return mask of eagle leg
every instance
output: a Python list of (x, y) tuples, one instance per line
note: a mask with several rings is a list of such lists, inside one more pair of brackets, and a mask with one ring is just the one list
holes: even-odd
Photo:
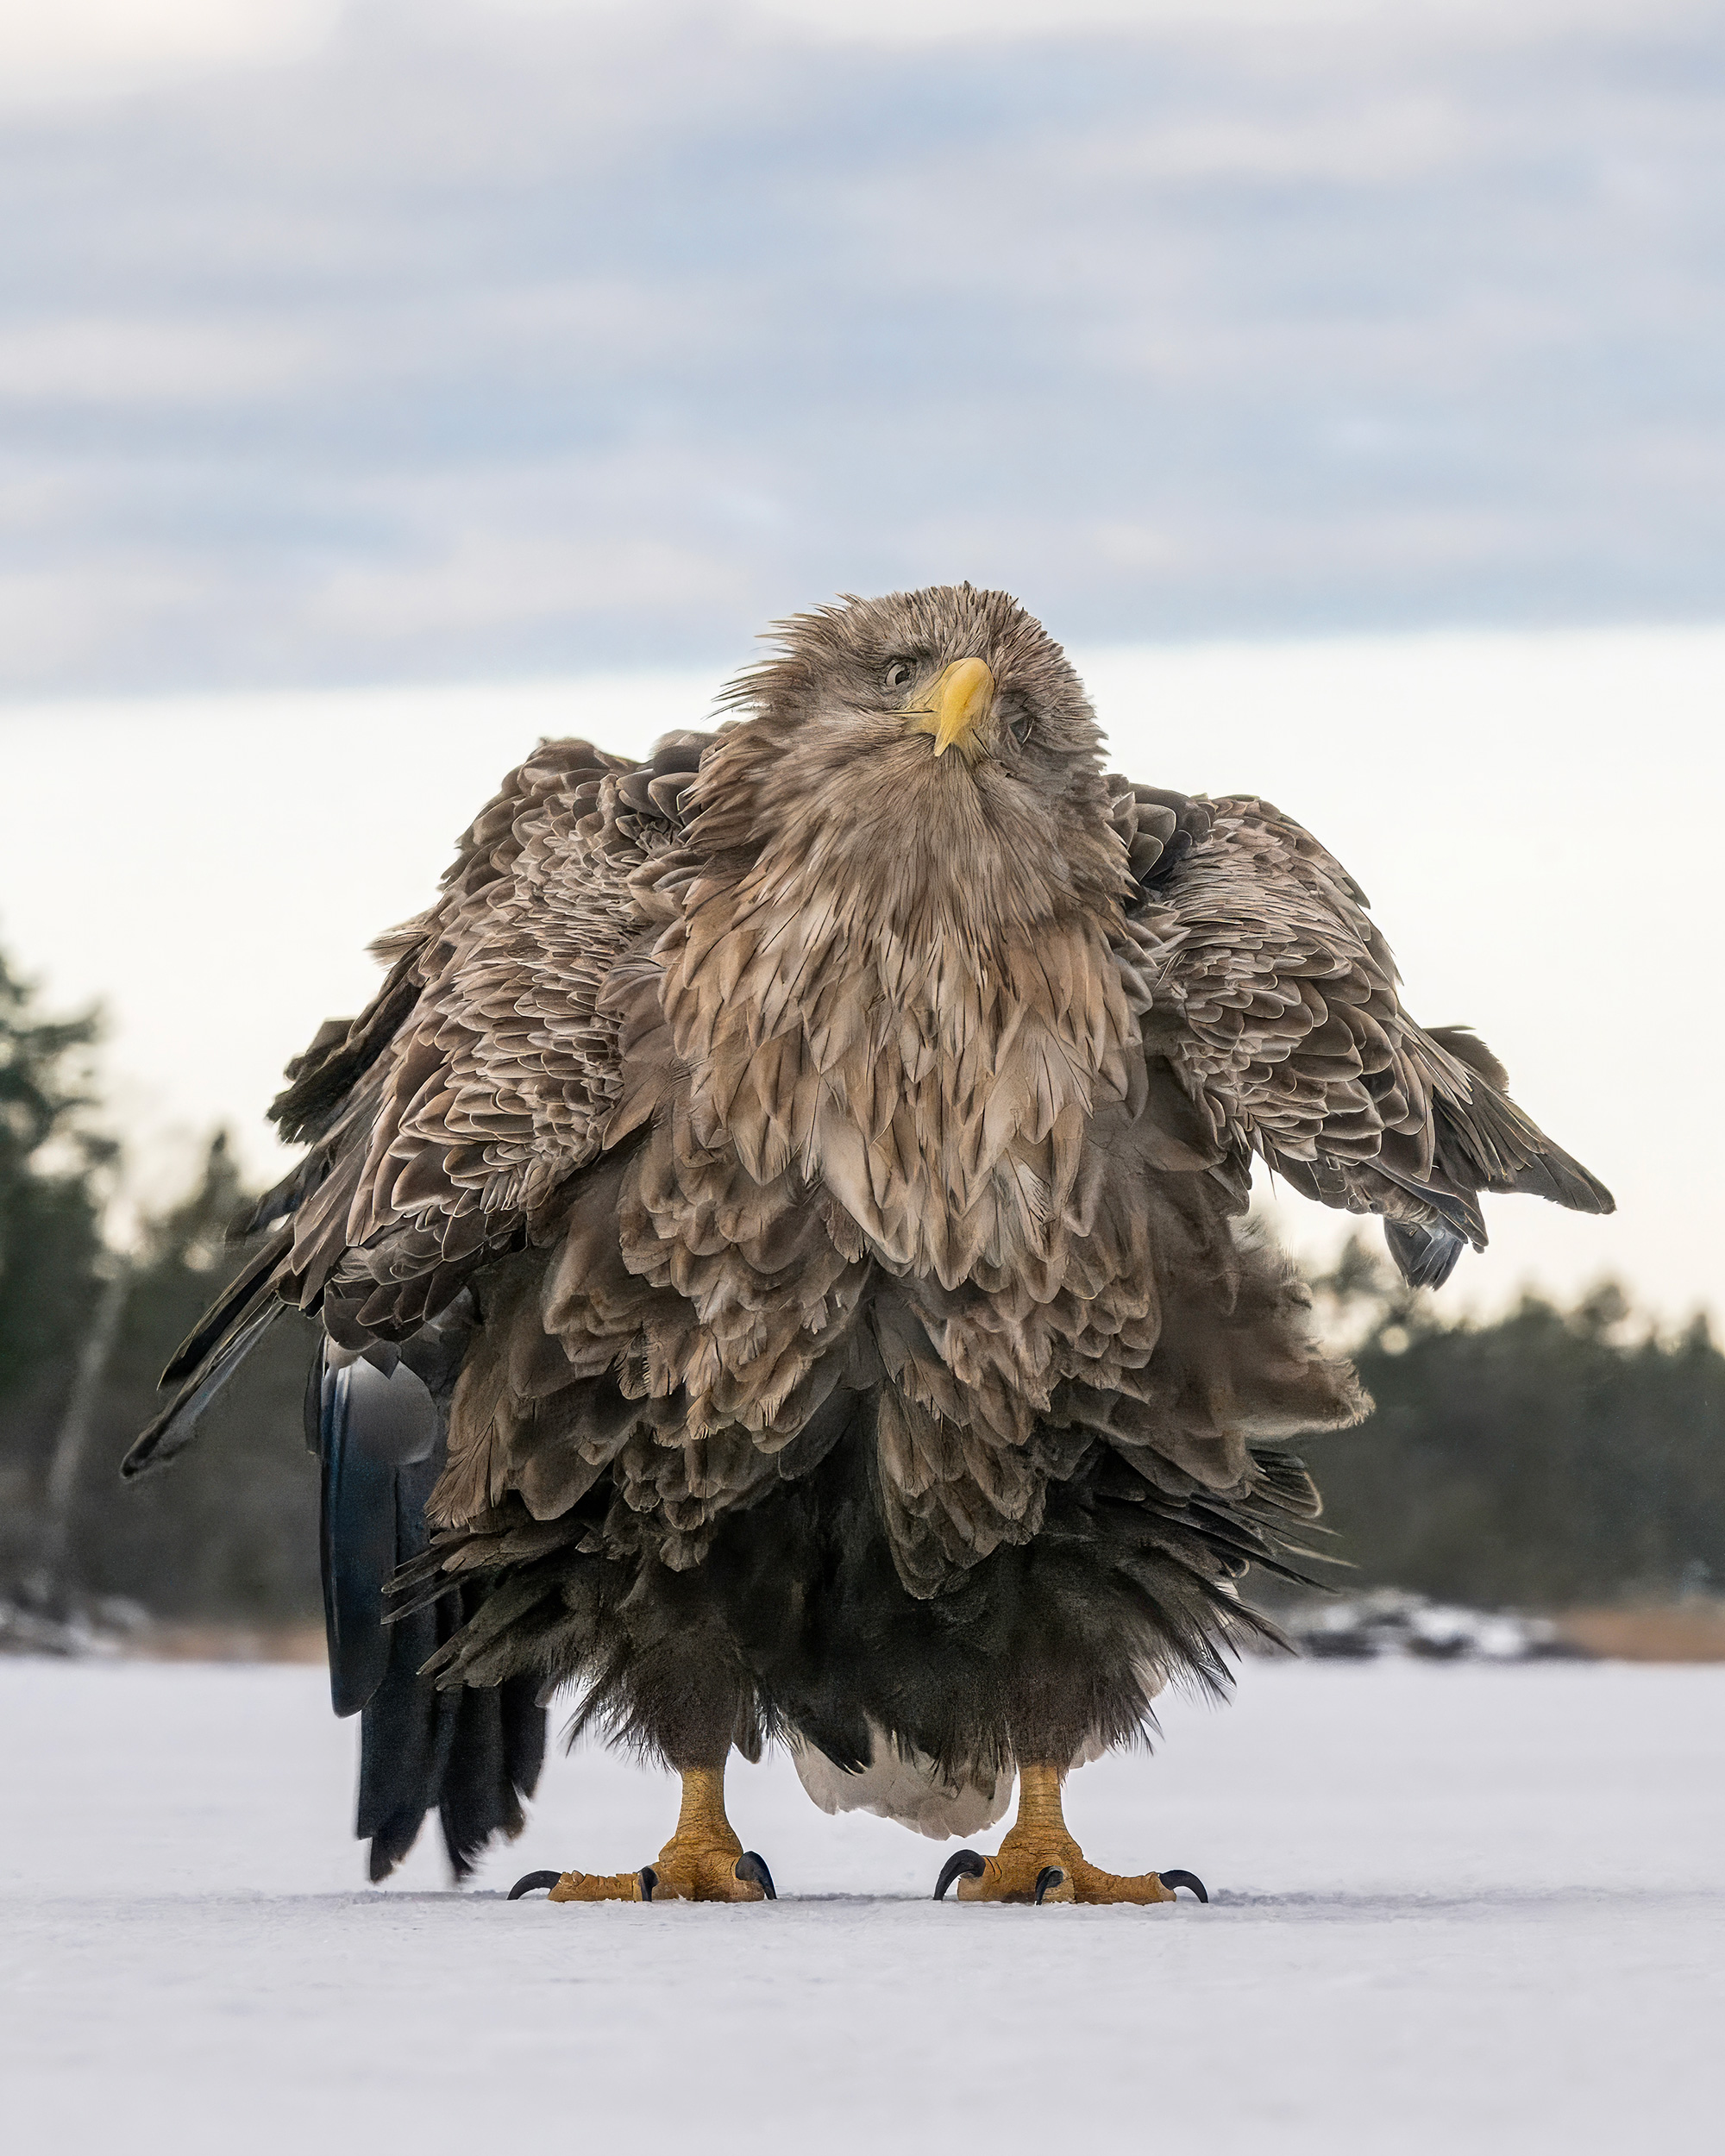
[(1185, 1871), (1124, 1876), (1104, 1871), (1089, 1864), (1065, 1825), (1062, 1807), (1060, 1768), (1048, 1762), (1021, 1764), (1018, 1815), (995, 1856), (984, 1858), (963, 1851), (944, 1867), (936, 1898), (941, 1898), (956, 1877), (958, 1899), (1036, 1904), (1046, 1902), (1143, 1904), (1173, 1902), (1176, 1885), (1187, 1885), (1201, 1901), (1208, 1899), (1201, 1882)]
[(683, 1772), (681, 1802), (676, 1830), (652, 1863), (636, 1872), (613, 1875), (561, 1874), (547, 1897), (553, 1902), (699, 1900), (752, 1902), (776, 1898), (769, 1871), (759, 1855), (744, 1850), (726, 1815), (724, 1799), (724, 1763), (715, 1769), (698, 1768)]

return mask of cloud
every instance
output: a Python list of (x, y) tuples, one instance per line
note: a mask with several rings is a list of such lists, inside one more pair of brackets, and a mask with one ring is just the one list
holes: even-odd
[(332, 31), (342, 13), (342, 0), (53, 0), (51, 5), (17, 4), (0, 10), (0, 103), (36, 102), (129, 93), (158, 83), (216, 69), (286, 64), (314, 53)]
[(307, 386), (321, 357), (317, 338), (292, 317), (264, 323), (119, 314), (97, 317), (57, 316), (0, 329), (0, 402), (37, 407), (110, 405), (137, 412), (166, 403), (206, 407), (210, 404), (273, 398)]
[[(22, 634), (0, 656), (0, 693), (505, 674), (730, 654), (767, 618), (832, 591), (965, 575), (1013, 584), (1069, 636), (1101, 638), (1413, 624), (1711, 615), (1725, 566), (1725, 309), (1714, 273), (1725, 221), (1725, 31), (1687, 6), (1264, 8), (1250, 36), (1176, 6), (1009, 20), (1024, 36), (894, 42), (845, 35), (858, 12), (503, 5), (500, 0), (357, 0), (313, 35), (157, 77), (122, 97), (14, 110), (0, 142), (14, 221), (0, 373), (8, 444), (0, 577)], [(963, 10), (931, 5), (917, 19), (963, 33)]]

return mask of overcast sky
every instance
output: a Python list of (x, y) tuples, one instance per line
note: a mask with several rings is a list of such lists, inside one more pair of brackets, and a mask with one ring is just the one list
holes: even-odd
[(0, 170), (7, 266), (0, 330), (0, 694), (508, 676), (587, 667), (730, 661), (764, 619), (830, 592), (968, 577), (1011, 586), (1074, 636), (1105, 641), (1429, 624), (1674, 621), (1715, 615), (1725, 568), (1725, 13), (1675, 0), (776, 0), (765, 9), (488, 0), (7, 0), (0, 16)]
[(970, 577), (1013, 587), (1084, 663), (1122, 768), (1153, 783), (1265, 791), (1332, 844), (1371, 890), (1422, 1016), (1478, 1022), (1533, 1112), (1617, 1189), (1623, 1210), (1603, 1224), (1506, 1200), (1459, 1295), (1490, 1305), (1531, 1275), (1566, 1291), (1610, 1267), (1668, 1317), (1725, 1297), (1716, 1229), (1725, 1189), (1707, 1126), (1725, 1047), (1715, 971), (1725, 607), (1725, 9), (1659, 0), (779, 0), (753, 9), (518, 0), (0, 0), (0, 944), (60, 1007), (99, 997), (110, 1014), (108, 1081), (138, 1189), (174, 1195), (212, 1122), (229, 1122), (260, 1174), (272, 1161), (260, 1119), (285, 1056), (371, 988), (367, 939), (424, 902), (454, 836), (537, 733), (581, 730), (618, 749), (698, 719), (766, 620), (835, 592)]

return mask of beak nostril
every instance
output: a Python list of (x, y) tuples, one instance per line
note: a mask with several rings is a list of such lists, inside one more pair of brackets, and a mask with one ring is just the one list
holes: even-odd
[(947, 666), (913, 709), (917, 730), (934, 735), (934, 755), (939, 759), (950, 747), (957, 747), (968, 761), (974, 761), (983, 751), (976, 730), (994, 702), (995, 685), (992, 671), (982, 660), (972, 657)]

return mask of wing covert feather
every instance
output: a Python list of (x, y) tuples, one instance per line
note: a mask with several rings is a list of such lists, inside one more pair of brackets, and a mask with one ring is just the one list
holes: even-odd
[[(1147, 1050), (1165, 1055), (1221, 1143), (1248, 1145), (1302, 1194), (1345, 1210), (1377, 1213), (1436, 1242), (1391, 1238), (1397, 1262), (1435, 1280), (1465, 1239), (1483, 1249), (1486, 1238), (1477, 1193), (1524, 1191), (1583, 1212), (1610, 1212), (1606, 1188), (1548, 1139), (1506, 1094), (1503, 1067), (1467, 1028), (1422, 1029), (1401, 1004), (1396, 964), (1357, 882), (1310, 833), (1263, 799), (1245, 795), (1190, 802), (1116, 780), (1112, 818), (1129, 851), (1138, 888), (1127, 920), (1151, 1004), (1142, 1023)], [(1151, 851), (1140, 837), (1146, 822), (1160, 845)], [(1189, 838), (1170, 860), (1168, 837)]]
[(618, 1016), (603, 995), (614, 968), (654, 929), (630, 880), (681, 837), (681, 801), (713, 735), (669, 736), (641, 766), (574, 740), (547, 741), (510, 776), (466, 835), (435, 905), (373, 947), (392, 967), (376, 1000), (355, 1021), (327, 1025), (288, 1073), (290, 1084), (271, 1110), (285, 1137), (313, 1140), (313, 1151), (266, 1206), (297, 1213), (297, 1234), (279, 1284), (286, 1298), (312, 1307), (322, 1296), (332, 1332), (399, 1337), (452, 1297), (474, 1262), (521, 1238), (568, 1177), (596, 1156), (623, 1084)]

